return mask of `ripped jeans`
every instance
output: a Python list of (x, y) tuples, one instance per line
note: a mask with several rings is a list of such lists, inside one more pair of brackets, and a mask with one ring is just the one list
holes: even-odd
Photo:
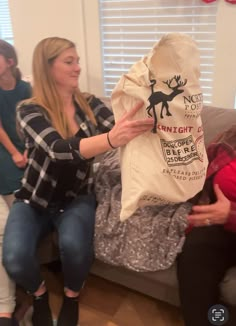
[(93, 241), (96, 203), (94, 195), (82, 195), (75, 199), (62, 210), (60, 206), (54, 205), (43, 211), (38, 210), (27, 204), (21, 201), (15, 201), (11, 209), (6, 226), (3, 244), (3, 263), (8, 273), (14, 281), (30, 293), (36, 292), (43, 281), (40, 272), (40, 266), (37, 257), (37, 249), (41, 239), (55, 227), (58, 234), (58, 241), (64, 277), (64, 286), (73, 291), (78, 292), (81, 288), (89, 272), (93, 259)]

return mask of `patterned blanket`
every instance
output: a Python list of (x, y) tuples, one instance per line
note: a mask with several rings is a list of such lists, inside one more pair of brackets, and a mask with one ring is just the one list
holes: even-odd
[(96, 258), (112, 265), (123, 266), (132, 270), (139, 271), (155, 271), (169, 268), (174, 262), (178, 253), (181, 251), (185, 238), (185, 230), (187, 226), (187, 222), (186, 218), (190, 211), (192, 205), (189, 203), (182, 203), (170, 206), (149, 206), (138, 209), (126, 222), (121, 222), (119, 218), (121, 207), (121, 176), (119, 162), (119, 151), (117, 150), (105, 154), (99, 166), (96, 176), (95, 189), (98, 203), (96, 215), (95, 234), (95, 252)]

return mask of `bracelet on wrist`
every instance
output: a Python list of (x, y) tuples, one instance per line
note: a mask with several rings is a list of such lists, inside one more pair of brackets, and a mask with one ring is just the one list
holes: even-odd
[(109, 145), (112, 149), (116, 149), (117, 148), (113, 146), (110, 140), (109, 133), (108, 131), (107, 136), (107, 140)]

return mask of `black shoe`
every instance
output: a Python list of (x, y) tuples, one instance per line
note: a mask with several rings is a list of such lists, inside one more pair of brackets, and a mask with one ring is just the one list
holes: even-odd
[(60, 312), (57, 324), (57, 326), (77, 326), (79, 322), (79, 297), (73, 298), (68, 297), (64, 295), (64, 298), (62, 306)]
[(53, 322), (51, 312), (49, 305), (48, 296), (48, 292), (45, 292), (44, 294), (40, 296), (34, 297), (33, 308), (32, 322), (33, 326), (53, 326)]

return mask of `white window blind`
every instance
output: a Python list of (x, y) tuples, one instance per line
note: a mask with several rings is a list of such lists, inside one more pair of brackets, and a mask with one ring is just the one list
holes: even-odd
[(106, 96), (110, 96), (111, 92), (121, 76), (128, 71), (132, 64), (139, 60), (142, 56), (147, 54), (152, 47), (161, 37), (167, 33), (174, 32), (186, 33), (193, 37), (197, 43), (200, 51), (201, 61), (201, 84), (205, 103), (211, 103), (213, 82), (213, 72), (215, 48), (217, 3), (206, 4), (201, 0), (104, 0), (100, 0), (100, 22), (102, 45), (103, 67), (104, 90)]
[(12, 44), (13, 42), (13, 38), (12, 27), (9, 9), (9, 5), (8, 0), (0, 0), (0, 39), (3, 39), (8, 42)]

